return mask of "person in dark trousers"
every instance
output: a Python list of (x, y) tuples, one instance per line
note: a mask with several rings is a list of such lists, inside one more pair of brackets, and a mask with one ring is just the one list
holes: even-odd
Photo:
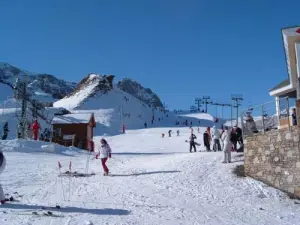
[(232, 128), (230, 134), (230, 141), (232, 142), (233, 146), (233, 151), (236, 151), (237, 149), (237, 141), (238, 141), (236, 132), (234, 128)]
[(236, 127), (235, 130), (237, 138), (237, 140), (241, 148), (243, 145), (242, 129), (240, 127)]
[(145, 121), (144, 126), (146, 129), (147, 127), (147, 123)]
[[(0, 175), (3, 172), (6, 166), (6, 159), (3, 153), (2, 152), (1, 150), (0, 152)], [(5, 197), (1, 184), (0, 185), (0, 203), (1, 203), (0, 205), (5, 203), (6, 201)]]
[(169, 137), (171, 137), (172, 130), (170, 130), (168, 131)]
[(206, 151), (211, 151), (210, 148), (210, 137), (208, 131), (206, 130), (203, 135), (203, 140), (205, 148), (206, 146)]
[(293, 126), (296, 126), (297, 124), (297, 119), (296, 110), (297, 109), (293, 108), (292, 118), (292, 122)]
[(4, 126), (3, 127), (3, 131), (2, 140), (6, 140), (8, 135), (9, 130), (8, 127), (8, 122), (5, 122)]
[(197, 151), (195, 143), (195, 139), (197, 139), (197, 138), (193, 133), (192, 131), (189, 140), (190, 138), (190, 154), (192, 151), (192, 147), (194, 150), (195, 153)]

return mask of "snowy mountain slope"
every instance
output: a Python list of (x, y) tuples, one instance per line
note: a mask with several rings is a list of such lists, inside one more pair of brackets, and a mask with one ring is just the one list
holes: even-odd
[[(18, 68), (7, 63), (0, 62), (0, 84), (6, 84), (12, 88), (15, 84), (17, 77), (23, 80), (26, 79), (28, 84), (28, 91), (37, 99), (48, 102), (52, 102), (58, 99), (62, 98), (74, 90), (76, 83), (69, 82), (59, 79), (52, 75), (46, 74), (33, 73), (28, 71), (22, 70)], [(0, 93), (0, 99), (7, 99), (7, 96), (13, 96), (11, 95), (6, 95), (6, 93)], [(47, 98), (40, 97), (41, 95), (46, 96), (47, 94)]]
[(152, 91), (150, 88), (146, 88), (144, 87), (140, 84), (133, 80), (128, 78), (125, 78), (123, 79), (117, 83), (118, 88), (119, 88), (125, 92), (126, 92), (135, 97), (144, 103), (150, 106), (155, 107), (162, 108), (164, 107), (161, 101), (158, 96), (154, 93)]
[[(62, 147), (54, 153), (46, 151), (41, 146), (47, 143), (39, 142), (6, 141), (0, 143), (7, 159), (7, 168), (1, 176), (1, 182), (6, 193), (17, 192), (24, 195), (19, 202), (0, 206), (0, 223), (6, 225), (28, 225), (65, 224), (72, 225), (93, 224), (122, 224), (126, 225), (135, 224), (149, 225), (158, 224), (170, 225), (177, 224), (230, 225), (244, 225), (268, 224), (287, 225), (298, 224), (300, 217), (298, 212), (299, 207), (283, 193), (262, 183), (249, 178), (238, 178), (232, 173), (232, 169), (241, 163), (241, 156), (233, 153), (233, 164), (221, 164), (223, 153), (188, 153), (188, 144), (184, 142), (187, 138), (190, 132), (188, 128), (180, 128), (181, 136), (161, 139), (160, 134), (166, 129), (159, 128), (130, 131), (124, 135), (120, 135), (107, 138), (113, 150), (113, 157), (106, 163), (114, 176), (103, 178), (100, 160), (90, 160), (89, 172), (96, 172), (95, 176), (83, 178), (67, 178), (58, 179), (57, 161), (61, 162), (63, 172), (67, 170), (71, 159), (73, 171), (85, 172), (87, 155), (76, 150)], [(37, 217), (30, 212), (39, 210), (40, 206), (53, 206), (58, 203), (62, 208), (53, 212), (64, 217)], [(202, 138), (197, 135), (200, 142)]]
[[(121, 90), (117, 87), (111, 87), (111, 83), (105, 81), (105, 77), (99, 75), (91, 74), (83, 80), (78, 88), (70, 95), (54, 103), (54, 107), (63, 107), (75, 113), (86, 112), (94, 112), (95, 118), (97, 124), (95, 133), (101, 135), (104, 133), (111, 135), (120, 133), (122, 125), (122, 120), (121, 115), (123, 115), (123, 119), (126, 129), (137, 129), (144, 128), (144, 124), (146, 121), (148, 127), (176, 127), (176, 121), (181, 123), (187, 120), (189, 126), (191, 121), (195, 127), (198, 125), (200, 120), (200, 126), (212, 126), (214, 123), (211, 116), (206, 116), (203, 118), (197, 114), (198, 118), (194, 115), (187, 116), (183, 115), (177, 115), (172, 112), (165, 113), (160, 109), (151, 108), (146, 104), (133, 96)], [(101, 82), (103, 88), (99, 88), (99, 84)], [(153, 116), (154, 118), (153, 125), (152, 122)]]

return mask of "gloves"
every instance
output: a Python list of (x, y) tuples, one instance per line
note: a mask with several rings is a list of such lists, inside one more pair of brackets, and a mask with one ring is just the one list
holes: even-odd
[(111, 158), (111, 153), (109, 153), (109, 158)]
[(99, 155), (98, 154), (94, 157), (97, 159), (98, 159)]

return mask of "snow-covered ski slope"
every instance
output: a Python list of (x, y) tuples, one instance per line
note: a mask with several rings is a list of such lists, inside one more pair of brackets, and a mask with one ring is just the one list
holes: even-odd
[[(161, 110), (152, 108), (138, 99), (116, 87), (106, 93), (102, 93), (98, 91), (95, 91), (98, 83), (90, 82), (84, 87), (73, 94), (62, 99), (54, 103), (54, 107), (63, 107), (75, 113), (80, 113), (93, 112), (95, 115), (95, 119), (97, 124), (95, 133), (99, 135), (107, 134), (111, 135), (120, 133), (122, 124), (121, 115), (123, 112), (123, 119), (126, 129), (139, 129), (144, 128), (144, 123), (146, 122), (148, 127), (175, 127), (176, 121), (181, 123), (187, 120), (189, 126), (191, 121), (193, 125), (198, 125), (203, 127), (212, 126), (214, 125), (213, 118), (211, 115), (202, 113), (196, 114), (177, 115), (172, 112), (165, 113)], [(152, 119), (154, 115), (154, 122), (152, 125)], [(94, 78), (92, 75), (90, 79)]]
[[(161, 133), (165, 132), (166, 128), (153, 128), (149, 129), (133, 130), (123, 135), (112, 136), (107, 138), (113, 150), (113, 157), (107, 163), (110, 170), (114, 176), (103, 177), (100, 160), (90, 160), (89, 172), (96, 172), (95, 176), (83, 178), (67, 178), (58, 179), (59, 170), (56, 162), (61, 161), (63, 172), (67, 170), (71, 159), (72, 165), (72, 171), (85, 172), (87, 153), (73, 149), (66, 148), (55, 145), (57, 150), (53, 152), (52, 147), (42, 148), (46, 143), (30, 141), (7, 141), (1, 142), (1, 148), (7, 158), (7, 168), (0, 176), (0, 180), (6, 193), (17, 192), (24, 196), (20, 198), (20, 202), (13, 203), (0, 206), (0, 225), (75, 225), (92, 224), (96, 225), (109, 224), (133, 224), (150, 225), (157, 224), (172, 225), (176, 224), (227, 225), (259, 224), (264, 225), (270, 224), (283, 225), (299, 224), (300, 217), (298, 205), (278, 191), (250, 178), (238, 178), (231, 172), (234, 167), (242, 163), (242, 157), (238, 154), (233, 154), (233, 164), (222, 164), (222, 153), (208, 153), (204, 152), (188, 153), (188, 143), (185, 142), (190, 132), (189, 128), (180, 128), (180, 136), (161, 138)], [(64, 217), (40, 217), (30, 214), (43, 206), (54, 206), (60, 204), (61, 209), (53, 212)], [(202, 134), (196, 133), (198, 141), (202, 143)], [(96, 137), (96, 147), (100, 144)]]

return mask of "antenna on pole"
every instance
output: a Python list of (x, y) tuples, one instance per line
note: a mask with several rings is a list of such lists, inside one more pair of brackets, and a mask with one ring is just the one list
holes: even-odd
[(241, 101), (243, 101), (243, 95), (241, 94), (232, 94), (231, 96), (231, 100), (234, 102), (233, 107), (236, 108), (236, 126), (238, 126), (239, 111), (238, 110), (240, 105), (241, 107)]
[(200, 111), (201, 103), (202, 103), (202, 99), (200, 98), (195, 98), (195, 103), (197, 106), (197, 110)]
[(205, 113), (207, 113), (207, 105), (212, 103), (211, 99), (210, 101), (210, 96), (202, 96), (202, 104), (205, 104)]

